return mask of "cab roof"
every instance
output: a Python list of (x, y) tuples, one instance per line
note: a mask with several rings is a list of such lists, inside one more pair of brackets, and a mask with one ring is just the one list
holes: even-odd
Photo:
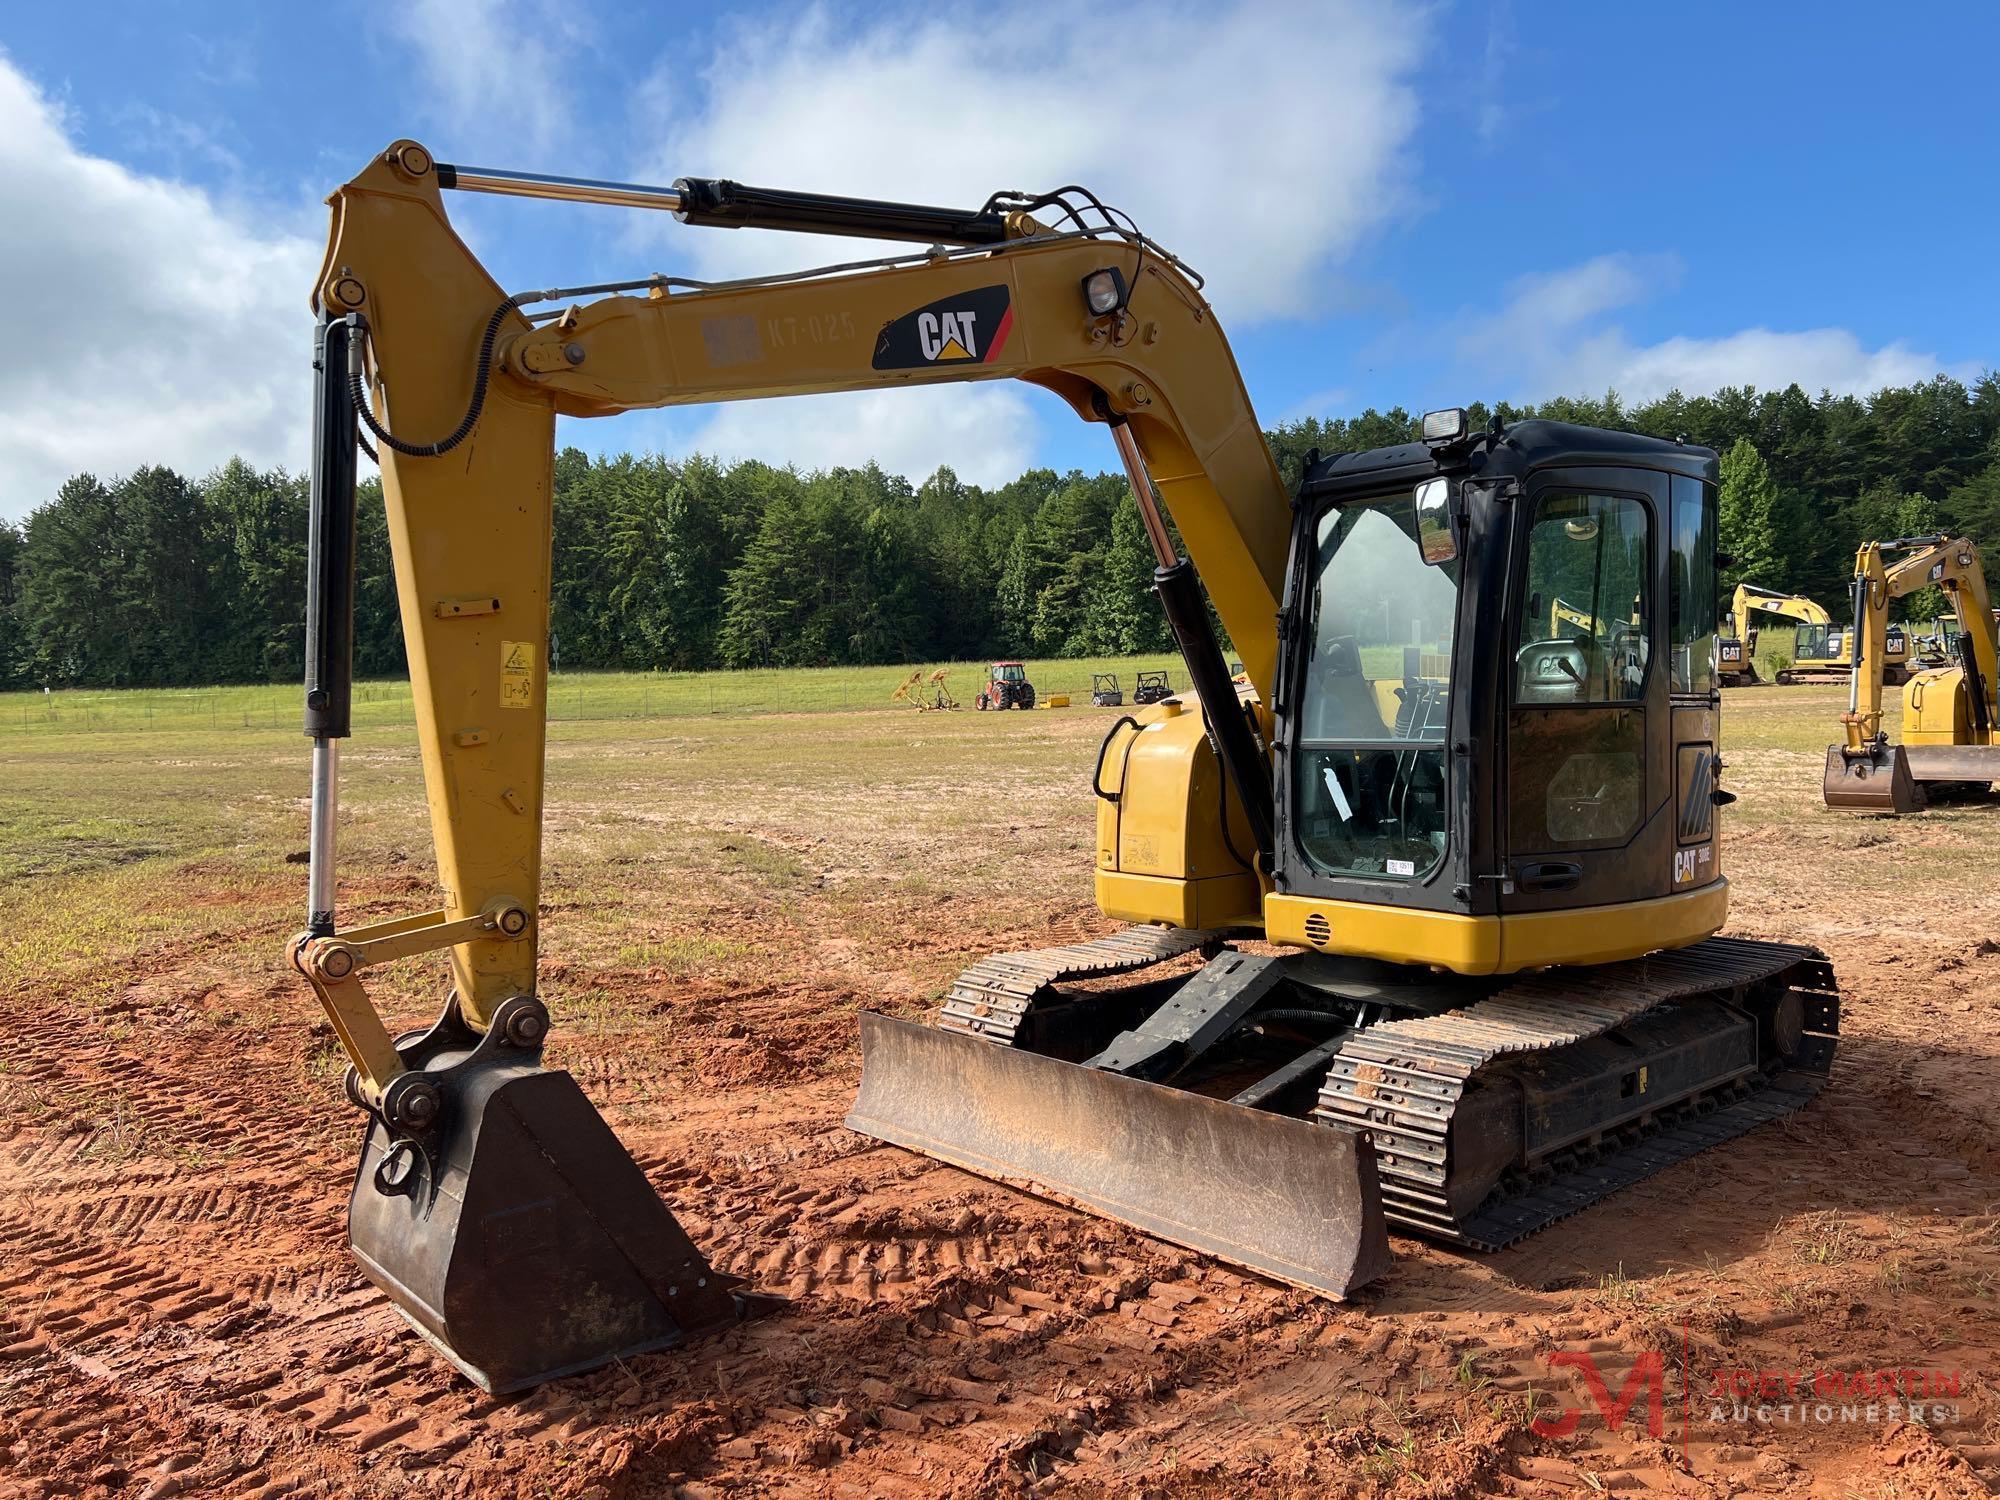
[(1485, 476), (1520, 475), (1545, 467), (1598, 465), (1647, 468), (1699, 479), (1712, 484), (1718, 482), (1718, 456), (1713, 449), (1635, 433), (1532, 418), (1507, 426), (1500, 434), (1476, 433), (1467, 444), (1439, 450), (1418, 442), (1326, 457), (1307, 467), (1301, 487), (1301, 498), (1373, 486), (1389, 479), (1415, 480), (1442, 472), (1465, 472)]

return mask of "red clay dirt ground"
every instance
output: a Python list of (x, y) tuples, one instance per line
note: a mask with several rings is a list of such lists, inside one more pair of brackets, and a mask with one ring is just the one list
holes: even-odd
[[(1393, 1273), (1348, 1305), (1334, 1305), (852, 1134), (840, 1125), (858, 1076), (857, 1007), (915, 1011), (953, 969), (983, 952), (1110, 929), (1088, 906), (1088, 807), (1076, 793), (1102, 724), (1053, 714), (1001, 729), (926, 726), (932, 751), (868, 783), (868, 798), (908, 815), (827, 821), (780, 797), (760, 815), (704, 770), (708, 820), (668, 796), (701, 745), (633, 730), (607, 746), (619, 804), (786, 852), (785, 894), (747, 878), (700, 915), (703, 949), (556, 950), (544, 965), (559, 1024), (551, 1060), (570, 1066), (710, 1256), (791, 1304), (703, 1343), (495, 1401), (467, 1386), (400, 1322), (344, 1251), (343, 1208), (359, 1126), (339, 1100), (327, 1033), (274, 953), (304, 880), (273, 851), (229, 867), (238, 904), (209, 922), (187, 866), (172, 891), (193, 925), (148, 943), (107, 996), (9, 992), (0, 1117), (0, 1492), (9, 1495), (522, 1495), (1080, 1493), (1979, 1494), (1999, 1472), (2000, 1109), (1991, 1082), (2000, 987), (1993, 886), (1905, 894), (1871, 918), (1838, 870), (1872, 836), (1786, 792), (1733, 836), (1734, 932), (1822, 943), (1842, 976), (1845, 1039), (1830, 1089), (1803, 1114), (1680, 1166), (1503, 1254), (1477, 1258), (1398, 1238)], [(1902, 1370), (1957, 1371), (1962, 1385), (1943, 1424), (1721, 1419), (1704, 1396), (1718, 1371)], [(975, 785), (998, 732), (1033, 739), (1035, 776), (1009, 792), (1004, 833), (988, 800), (952, 826), (926, 824), (938, 767)], [(1614, 1395), (1641, 1355), (1663, 1354), (1664, 1430), (1649, 1434), (1643, 1396), (1620, 1431), (1607, 1431), (1560, 1351), (1595, 1355)], [(428, 900), (421, 860), (408, 875), (371, 862), (345, 891), (357, 921)], [(1816, 770), (1777, 751), (1731, 755), (1738, 789), (1816, 784)], [(988, 863), (1040, 859), (997, 903), (1001, 925), (961, 931), (947, 914), (988, 897)], [(1982, 836), (1974, 812), (1906, 824), (1902, 837), (1950, 853)], [(625, 858), (587, 849), (555, 820), (551, 870)], [(547, 920), (552, 933), (597, 897), (556, 875)], [(1528, 1418), (1582, 1405), (1569, 1436), (1537, 1436)], [(795, 723), (801, 742), (842, 735), (844, 715)], [(960, 850), (969, 827), (1001, 847), (925, 860), (924, 848)], [(778, 907), (826, 926), (773, 936)], [(563, 995), (592, 1019), (565, 1041)], [(571, 808), (609, 793), (574, 773)], [(407, 746), (384, 760), (401, 784), (413, 770)]]

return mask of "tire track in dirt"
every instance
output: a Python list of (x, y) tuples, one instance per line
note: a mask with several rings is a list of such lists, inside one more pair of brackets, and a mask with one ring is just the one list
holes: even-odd
[[(1491, 1409), (1554, 1393), (1545, 1356), (1553, 1348), (1597, 1349), (1615, 1389), (1651, 1317), (1565, 1268), (1618, 1265), (1665, 1204), (1699, 1227), (1735, 1222), (1721, 1250), (1732, 1273), (1782, 1278), (1795, 1263), (1779, 1228), (1821, 1203), (1876, 1217), (1851, 1228), (1858, 1246), (1893, 1237), (1914, 1278), (1985, 1277), (2000, 1263), (1991, 1219), (1977, 1219), (1992, 1167), (1934, 1182), (1915, 1172), (1961, 1132), (1907, 1119), (1901, 1052), (1855, 1008), (1858, 1029), (1834, 1086), (1797, 1123), (1757, 1133), (1755, 1155), (1702, 1158), (1513, 1256), (1474, 1260), (1400, 1240), (1392, 1281), (1345, 1310), (1228, 1271), (1139, 1235), (847, 1134), (837, 1125), (852, 1076), (825, 1073), (820, 1049), (770, 1059), (730, 1088), (694, 1091), (648, 1057), (687, 1069), (706, 1036), (624, 1046), (617, 1123), (653, 1182), (720, 1267), (795, 1298), (791, 1306), (694, 1347), (640, 1358), (503, 1403), (477, 1396), (407, 1329), (346, 1258), (341, 1216), (354, 1132), (334, 1089), (301, 1080), (298, 1053), (267, 1044), (246, 1060), (222, 1037), (136, 1033), (113, 1041), (38, 1017), (24, 1055), (44, 1090), (119, 1087), (145, 1107), (144, 1154), (107, 1160), (105, 1140), (71, 1132), (57, 1110), (0, 1144), (0, 1452), (14, 1451), (22, 1485), (80, 1488), (143, 1452), (149, 1468), (100, 1487), (140, 1493), (385, 1495), (428, 1491), (653, 1494), (683, 1482), (761, 1494), (1003, 1492), (1043, 1485), (1112, 1492), (1165, 1482), (1251, 1490), (1396, 1483), (1421, 1469), (1467, 1491), (1548, 1492), (1593, 1472), (1627, 1488), (1666, 1482), (1658, 1453), (1630, 1435), (1585, 1434), (1558, 1456)], [(1791, 1361), (1802, 1343), (1896, 1360), (1920, 1351), (1935, 1325), (1856, 1313), (1829, 1288), (1786, 1325), (1750, 1294), (1744, 1330), (1720, 1322), (1716, 1358)], [(1711, 1465), (1739, 1488), (1782, 1481), (1761, 1451)], [(1992, 1365), (1984, 1310), (1959, 1316), (1960, 1359)], [(1853, 1442), (1819, 1441), (1818, 1457), (1855, 1463)], [(1659, 1257), (1645, 1276), (1694, 1285)], [(827, 1024), (802, 1008), (800, 1035)], [(1664, 1223), (1648, 1239), (1687, 1237)]]
[[(158, 1132), (157, 1144), (193, 1154), (233, 1155), (270, 1136), (311, 1137), (311, 1126), (323, 1117), (324, 1100), (291, 1069), (249, 1052), (231, 1031), (190, 1036), (145, 1029), (143, 1021), (127, 1039), (145, 1050), (128, 1050), (115, 1040), (90, 1034), (102, 1025), (96, 1016), (56, 1015), (10, 1029), (8, 1091), (39, 1094), (45, 1111), (111, 1096), (114, 1106), (113, 1133), (123, 1127), (118, 1115), (130, 1100), (133, 1132)], [(73, 1132), (43, 1138), (15, 1160), (18, 1170), (30, 1171), (74, 1163), (94, 1142)]]
[[(49, 1382), (84, 1376), (155, 1417), (148, 1433), (154, 1452), (208, 1465), (223, 1451), (254, 1456), (234, 1474), (209, 1473), (203, 1492), (253, 1495), (272, 1485), (300, 1486), (305, 1493), (350, 1493), (364, 1470), (387, 1466), (401, 1475), (440, 1463), (478, 1439), (533, 1438), (558, 1420), (559, 1402), (498, 1404), (473, 1424), (462, 1420), (468, 1406), (482, 1404), (390, 1311), (382, 1295), (349, 1266), (288, 1298), (262, 1299), (226, 1277), (209, 1277), (180, 1264), (156, 1264), (155, 1252), (102, 1243), (0, 1210), (0, 1322), (9, 1337), (0, 1359), (24, 1362), (32, 1377)], [(52, 1475), (76, 1475), (81, 1458), (64, 1445), (68, 1432), (41, 1435), (25, 1433), (29, 1464)]]

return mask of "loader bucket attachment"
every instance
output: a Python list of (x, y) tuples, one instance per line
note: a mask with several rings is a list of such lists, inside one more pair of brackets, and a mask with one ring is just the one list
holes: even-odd
[(1831, 808), (1906, 814), (1922, 810), (1927, 805), (1923, 790), (1913, 778), (1904, 746), (1877, 742), (1856, 751), (1838, 743), (1828, 747), (1823, 787), (1825, 803)]
[(483, 1390), (498, 1395), (697, 1336), (738, 1317), (737, 1279), (713, 1271), (570, 1075), (521, 1061), (463, 1068), (452, 1075), (440, 1128), (422, 1149), (394, 1145), (380, 1121), (371, 1124), (350, 1201), (351, 1247), (369, 1275), (426, 1338)]
[(1390, 1259), (1373, 1147), (1367, 1136), (1062, 1061), (977, 1037), (862, 1013), (863, 1075), (848, 1127), (1054, 1200), (1093, 1210), (1158, 1237), (1338, 1299), (1383, 1274)]

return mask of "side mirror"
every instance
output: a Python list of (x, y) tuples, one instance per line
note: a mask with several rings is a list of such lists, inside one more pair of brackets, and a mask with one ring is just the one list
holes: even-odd
[(1415, 530), (1422, 562), (1433, 567), (1457, 558), (1457, 548), (1451, 522), (1453, 487), (1450, 481), (1441, 477), (1423, 481), (1415, 487), (1413, 505)]

